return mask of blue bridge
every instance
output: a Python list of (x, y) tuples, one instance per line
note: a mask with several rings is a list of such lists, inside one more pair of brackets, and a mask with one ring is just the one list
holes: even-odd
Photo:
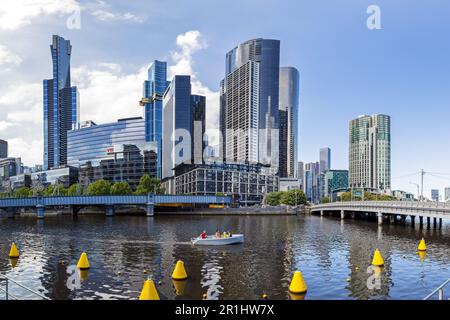
[(45, 208), (54, 207), (70, 207), (73, 214), (77, 214), (80, 209), (90, 206), (100, 206), (105, 207), (107, 216), (114, 216), (115, 207), (133, 205), (145, 209), (147, 216), (154, 216), (154, 205), (175, 204), (220, 204), (227, 205), (231, 203), (231, 197), (213, 196), (156, 195), (154, 194), (146, 195), (134, 195), (112, 196), (63, 196), (16, 198), (8, 198), (0, 199), (0, 208), (7, 211), (9, 217), (13, 217), (16, 211), (21, 208), (36, 208), (38, 218), (43, 218), (45, 214)]

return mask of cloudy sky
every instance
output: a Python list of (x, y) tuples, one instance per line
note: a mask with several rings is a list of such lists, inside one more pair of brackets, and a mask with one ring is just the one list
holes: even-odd
[[(79, 87), (81, 98), (81, 118), (102, 123), (124, 117), (143, 115), (138, 103), (148, 64), (155, 59), (168, 60), (171, 74), (192, 74), (194, 93), (207, 95), (208, 125), (214, 127), (217, 113), (219, 81), (224, 77), (224, 54), (240, 42), (257, 37), (281, 39), (281, 64), (298, 67), (301, 75), (301, 92), (299, 130), (300, 141), (299, 154), (301, 161), (317, 161), (320, 147), (332, 147), (332, 168), (345, 170), (348, 166), (348, 121), (362, 114), (386, 113), (392, 116), (392, 187), (417, 192), (416, 187), (409, 182), (419, 182), (419, 169), (437, 173), (425, 177), (425, 194), (433, 187), (442, 189), (450, 183), (450, 165), (450, 110), (450, 25), (448, 18), (450, 4), (447, 0), (411, 1), (373, 0), (320, 0), (310, 1), (240, 0), (238, 6), (224, 0), (135, 0), (131, 1), (59, 0), (2, 0), (0, 6), (0, 138), (9, 140), (11, 156), (21, 156), (26, 166), (42, 162), (42, 80), (51, 77), (51, 59), (49, 46), (54, 33), (72, 41), (72, 82)], [(369, 30), (366, 25), (368, 5), (377, 4), (381, 10), (381, 30)]]

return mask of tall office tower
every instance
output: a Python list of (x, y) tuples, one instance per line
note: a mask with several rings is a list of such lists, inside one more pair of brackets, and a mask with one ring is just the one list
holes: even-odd
[(360, 116), (356, 119), (350, 121), (349, 128), (349, 180), (350, 188), (363, 188), (375, 190), (390, 190), (391, 186), (391, 150), (390, 117), (386, 115), (374, 115), (370, 116)]
[(62, 166), (67, 164), (67, 131), (71, 130), (76, 127), (79, 120), (79, 97), (77, 87), (71, 86), (70, 69), (70, 60), (72, 48), (70, 41), (54, 34), (52, 43), (50, 47), (51, 51), (53, 66), (53, 78), (48, 80), (43, 80), (44, 120), (44, 170)]
[(194, 130), (200, 131), (204, 132), (205, 124), (205, 104), (206, 98), (203, 96), (191, 95), (191, 87), (190, 76), (186, 76), (176, 75), (168, 87), (163, 97), (163, 124), (162, 147), (162, 179), (174, 176), (173, 168), (182, 163), (193, 163), (195, 156), (201, 163), (198, 144), (200, 142), (202, 151), (203, 141), (198, 141), (198, 136), (194, 135)]
[(331, 169), (331, 149), (327, 147), (325, 148), (321, 148), (320, 151), (320, 172), (325, 172)]
[(4, 140), (0, 140), (0, 159), (7, 158), (8, 156), (8, 142)]
[(299, 97), (299, 71), (293, 67), (280, 67), (279, 98), (279, 154), (279, 173), (280, 177), (288, 177), (292, 178), (296, 177), (297, 156), (298, 138), (297, 140), (298, 119)]
[(320, 199), (319, 188), (320, 168), (319, 161), (314, 163), (306, 163), (304, 167), (304, 181), (303, 188), (308, 202), (313, 203), (319, 203)]
[(194, 163), (199, 164), (203, 163), (203, 152), (207, 146), (207, 142), (204, 138), (206, 127), (206, 97), (199, 95), (191, 95), (192, 120), (193, 122), (191, 142), (192, 144), (192, 159)]
[(278, 169), (279, 153), (278, 139), (279, 117), (278, 111), (279, 95), (279, 66), (280, 44), (279, 40), (259, 39), (253, 39), (241, 44), (226, 54), (225, 78), (221, 83), (221, 90), (220, 107), (221, 113), (220, 124), (223, 140), (221, 154), (227, 161), (261, 163), (266, 164)]
[(145, 140), (148, 142), (156, 141), (158, 146), (157, 157), (157, 177), (161, 179), (162, 163), (162, 126), (163, 96), (170, 82), (167, 79), (167, 63), (161, 61), (155, 60), (148, 69), (148, 80), (144, 81), (143, 88), (143, 98), (140, 104), (144, 106), (145, 132)]

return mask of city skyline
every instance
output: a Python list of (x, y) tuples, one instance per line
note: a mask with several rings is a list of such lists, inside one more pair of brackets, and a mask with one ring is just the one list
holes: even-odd
[[(235, 36), (235, 28), (226, 33), (208, 24), (209, 18), (194, 25), (180, 23), (167, 29), (163, 34), (146, 34), (144, 39), (161, 41), (157, 49), (141, 40), (123, 47), (120, 40), (135, 32), (143, 35), (146, 23), (151, 25), (167, 17), (164, 5), (160, 7), (162, 17), (140, 17), (125, 19), (123, 12), (147, 12), (144, 2), (118, 8), (114, 2), (104, 9), (116, 13), (117, 20), (102, 19), (91, 9), (82, 10), (82, 26), (80, 30), (66, 29), (66, 19), (71, 13), (63, 10), (47, 13), (49, 19), (45, 23), (27, 15), (22, 20), (31, 22), (27, 25), (7, 26), (3, 23), (0, 32), (0, 43), (2, 51), (0, 66), (4, 80), (0, 82), (0, 106), (2, 113), (0, 120), (0, 137), (10, 142), (9, 152), (12, 156), (21, 157), (26, 165), (40, 164), (42, 145), (42, 103), (42, 79), (49, 75), (48, 40), (53, 33), (71, 40), (74, 50), (72, 57), (73, 84), (80, 87), (82, 120), (93, 120), (100, 123), (110, 122), (123, 117), (143, 115), (137, 103), (141, 96), (142, 83), (146, 78), (146, 68), (153, 59), (169, 60), (171, 64), (168, 69), (170, 75), (187, 73), (193, 75), (193, 93), (206, 94), (208, 107), (211, 101), (218, 105), (218, 89), (220, 79), (223, 75), (223, 57), (228, 50), (244, 40), (260, 37), (281, 39), (281, 65), (294, 65), (301, 73), (299, 136), (299, 160), (309, 162), (315, 159), (319, 147), (326, 145), (333, 149), (333, 169), (347, 169), (347, 122), (360, 114), (386, 113), (392, 116), (392, 188), (417, 193), (410, 181), (419, 182), (419, 171), (423, 166), (425, 171), (448, 172), (449, 151), (433, 142), (435, 136), (449, 136), (445, 118), (448, 98), (449, 66), (442, 63), (450, 48), (437, 40), (439, 34), (445, 34), (449, 27), (440, 20), (444, 18), (437, 6), (416, 7), (407, 13), (410, 20), (426, 20), (423, 24), (408, 24), (402, 6), (380, 1), (383, 17), (383, 29), (372, 31), (365, 29), (366, 3), (356, 6), (343, 2), (343, 8), (351, 10), (341, 14), (343, 25), (331, 34), (314, 28), (312, 34), (301, 28), (304, 24), (317, 27), (331, 25), (331, 10), (321, 11), (321, 17), (314, 21), (318, 14), (314, 5), (291, 3), (287, 6), (299, 14), (300, 25), (295, 27), (301, 40), (292, 40), (279, 26), (265, 27), (258, 23)], [(425, 180), (425, 196), (434, 188), (444, 189), (450, 181), (427, 176)], [(337, 40), (330, 43), (337, 46), (333, 52), (325, 43), (333, 33)], [(182, 9), (187, 14), (201, 4), (195, 4), (191, 10), (185, 7), (174, 9), (179, 18)], [(269, 14), (275, 3), (259, 10), (261, 17)], [(128, 46), (141, 48), (138, 54), (128, 57)], [(319, 46), (305, 46), (313, 37), (319, 36)], [(114, 41), (104, 33), (111, 28), (116, 31)], [(427, 12), (433, 11), (434, 22), (418, 11)], [(15, 40), (4, 30), (15, 27)], [(393, 19), (401, 19), (406, 25), (396, 23), (393, 31)], [(27, 45), (17, 35), (28, 35)], [(341, 38), (347, 30), (353, 30), (347, 39)], [(321, 52), (322, 56), (313, 58), (311, 51)], [(243, 6), (243, 13), (250, 9), (250, 1)], [(317, 123), (327, 126), (327, 130), (318, 130)], [(368, 52), (376, 47), (379, 57)], [(397, 43), (406, 31), (409, 37)], [(430, 31), (437, 36), (430, 39), (426, 36)], [(130, 96), (120, 97), (124, 91), (130, 92)], [(411, 64), (415, 66), (415, 75), (410, 70)], [(419, 44), (413, 44), (416, 39), (421, 40)], [(308, 13), (314, 16), (306, 20)], [(236, 18), (243, 19), (240, 14)]]

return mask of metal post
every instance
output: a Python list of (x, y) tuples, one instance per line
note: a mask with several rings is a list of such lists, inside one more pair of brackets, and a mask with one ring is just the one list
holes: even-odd
[(9, 289), (8, 284), (8, 280), (9, 279), (5, 278), (6, 282), (5, 289), (5, 297), (7, 301), (9, 298), (8, 293)]
[(443, 288), (441, 288), (438, 292), (438, 299), (442, 301), (443, 299), (444, 301), (443, 292)]

